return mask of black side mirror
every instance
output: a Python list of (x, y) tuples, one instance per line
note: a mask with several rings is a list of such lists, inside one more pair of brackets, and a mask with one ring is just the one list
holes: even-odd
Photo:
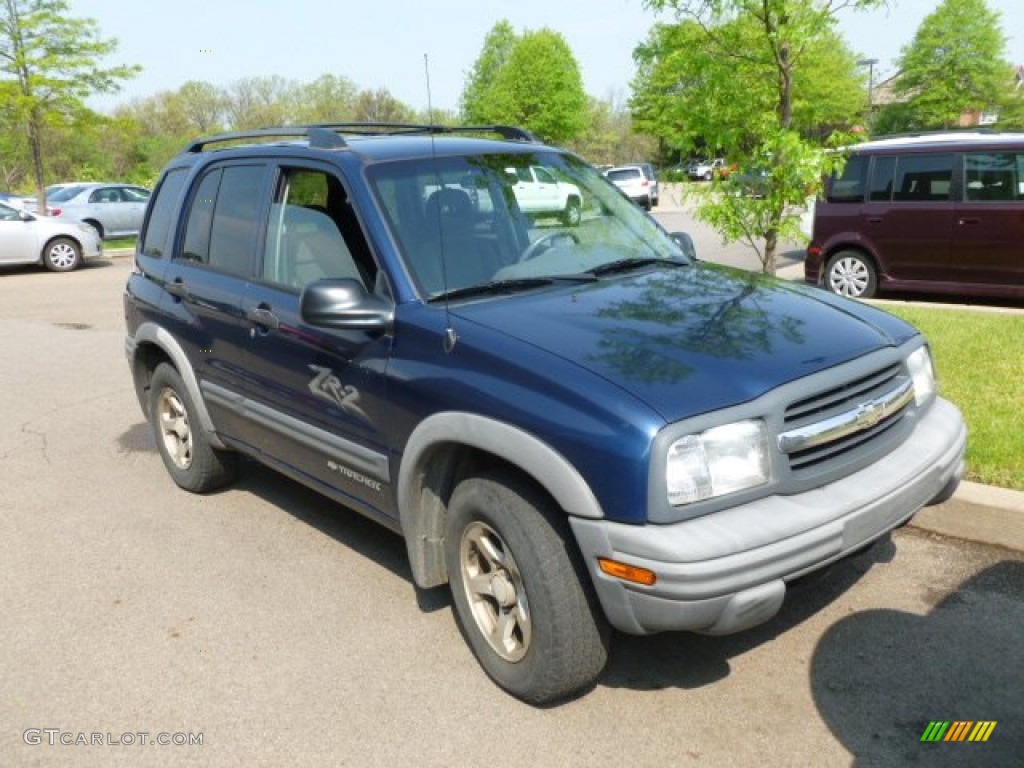
[(18, 215), (20, 220), (24, 222), (29, 222), (34, 220), (34, 217), (28, 212), (23, 210), (19, 210)]
[(687, 257), (693, 261), (697, 260), (695, 248), (692, 238), (688, 233), (680, 231), (670, 233), (670, 236), (676, 243)]
[(394, 303), (380, 296), (368, 293), (358, 280), (345, 278), (341, 279), (321, 279), (306, 286), (300, 297), (300, 312), (304, 321), (315, 326), (348, 330), (375, 331), (389, 332), (394, 318)]

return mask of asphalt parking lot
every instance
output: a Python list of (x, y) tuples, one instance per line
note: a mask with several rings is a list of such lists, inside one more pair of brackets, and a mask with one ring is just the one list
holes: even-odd
[[(580, 698), (546, 709), (530, 708), (496, 689), (478, 668), (456, 629), (446, 591), (414, 589), (400, 538), (269, 471), (248, 464), (232, 488), (206, 497), (184, 494), (167, 477), (135, 399), (124, 355), (120, 293), (131, 264), (122, 258), (61, 275), (26, 269), (0, 271), (0, 733), (0, 766), (434, 766), (749, 765), (768, 766), (1019, 765), (1024, 751), (1024, 554), (905, 528), (861, 554), (793, 585), (780, 616), (756, 630), (723, 639), (675, 633), (649, 638), (616, 637), (609, 666), (596, 687)], [(997, 722), (986, 743), (921, 743), (922, 732), (934, 720)]]

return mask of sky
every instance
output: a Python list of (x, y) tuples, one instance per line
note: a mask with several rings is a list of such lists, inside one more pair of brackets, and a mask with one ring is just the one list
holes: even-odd
[[(546, 27), (562, 33), (578, 62), (588, 95), (625, 101), (633, 71), (632, 51), (658, 20), (671, 21), (644, 8), (642, 0), (382, 0), (375, 2), (344, 0), (141, 0), (69, 0), (73, 16), (95, 19), (104, 38), (118, 38), (118, 52), (107, 60), (109, 64), (140, 64), (144, 70), (117, 94), (93, 99), (92, 107), (105, 112), (130, 100), (177, 88), (187, 80), (204, 80), (220, 87), (247, 76), (276, 75), (306, 82), (328, 73), (349, 78), (360, 88), (386, 88), (397, 98), (418, 110), (428, 106), (425, 55), (429, 64), (431, 102), (435, 109), (456, 109), (467, 74), (481, 50), (485, 36), (498, 20), (507, 19), (518, 32)], [(938, 0), (889, 0), (889, 10), (839, 13), (839, 30), (861, 58), (879, 60), (874, 69), (875, 83), (896, 72), (894, 63), (902, 47), (911, 41), (922, 19), (937, 8)], [(1002, 13), (1002, 29), (1008, 38), (1007, 59), (1024, 65), (1024, 0), (988, 0), (989, 7)]]

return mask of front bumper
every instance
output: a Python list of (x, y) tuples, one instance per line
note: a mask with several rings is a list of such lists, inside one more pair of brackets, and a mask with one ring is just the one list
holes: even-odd
[[(670, 630), (690, 630), (724, 635), (758, 625), (774, 616), (782, 605), (786, 582), (840, 559), (910, 519), (922, 507), (948, 498), (963, 473), (967, 431), (957, 407), (938, 398), (905, 442), (878, 462), (840, 480), (798, 495), (769, 497), (675, 524), (634, 526), (605, 520), (569, 519), (607, 618), (617, 629), (635, 635)], [(657, 574), (657, 583), (649, 588), (610, 577), (599, 570), (597, 560), (600, 556), (651, 570)]]

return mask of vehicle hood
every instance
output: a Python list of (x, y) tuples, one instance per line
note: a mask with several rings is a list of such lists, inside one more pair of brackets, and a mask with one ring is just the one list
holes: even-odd
[[(879, 309), (837, 297), (820, 290), (723, 267), (703, 265), (668, 269), (452, 306), (452, 314), (563, 358), (611, 382), (647, 404), (669, 422), (752, 400), (783, 384), (883, 348), (901, 344), (918, 333), (913, 327)], [(579, 386), (586, 387), (587, 375), (582, 374)]]

